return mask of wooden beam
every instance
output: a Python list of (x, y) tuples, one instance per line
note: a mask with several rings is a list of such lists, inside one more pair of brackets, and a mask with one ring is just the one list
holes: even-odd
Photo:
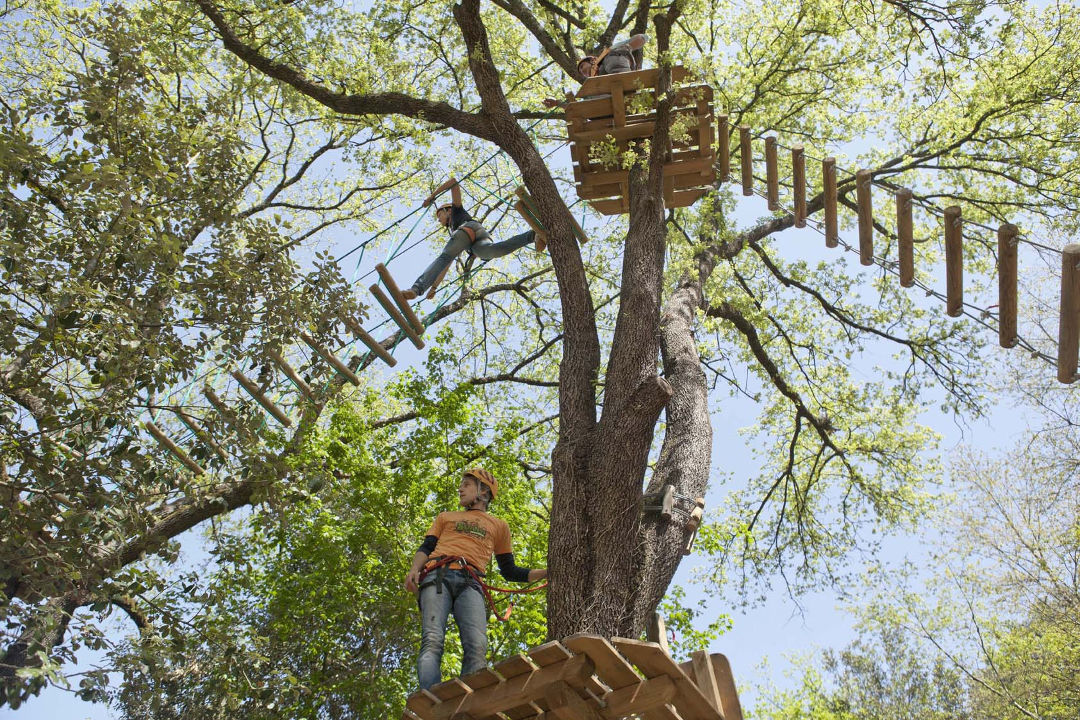
[(706, 650), (698, 650), (691, 655), (692, 677), (698, 688), (713, 708), (723, 717), (724, 709), (719, 687), (709, 655)]
[(602, 720), (600, 715), (587, 703), (564, 681), (558, 681), (548, 686), (545, 691), (544, 696), (549, 708), (547, 715), (560, 720)]
[(826, 157), (822, 161), (824, 208), (824, 216), (826, 247), (833, 248), (837, 247), (839, 242), (837, 196), (836, 162), (835, 157)]
[(245, 440), (251, 440), (252, 438), (246, 427), (240, 422), (239, 418), (233, 410), (227, 406), (224, 402), (209, 385), (204, 385), (203, 390), (203, 394), (211, 404), (218, 412), (226, 422), (230, 424), (240, 437)]
[(377, 284), (372, 284), (369, 288), (369, 290), (390, 316), (393, 321), (397, 324), (417, 348), (424, 348), (424, 342), (409, 323), (394, 306), (386, 295)]
[(651, 615), (646, 630), (646, 639), (650, 642), (657, 643), (664, 651), (670, 655), (670, 648), (667, 639), (666, 625), (662, 615), (658, 612), (654, 611)]
[(388, 351), (369, 334), (365, 331), (361, 325), (349, 316), (341, 315), (338, 316), (354, 335), (355, 337), (359, 339), (377, 356), (385, 362), (388, 366), (392, 367), (396, 365), (396, 359), (391, 356)]
[(861, 264), (865, 266), (873, 264), (873, 219), (871, 189), (871, 171), (863, 169), (859, 169), (856, 174), (856, 189), (858, 216), (858, 224), (860, 259)]
[(425, 332), (425, 328), (407, 301), (403, 296), (395, 281), (383, 263), (378, 263), (375, 267), (398, 307), (407, 319), (409, 323), (419, 336)]
[(913, 206), (912, 191), (906, 188), (899, 188), (895, 194), (897, 221), (898, 252), (900, 283), (904, 287), (912, 287), (915, 281), (914, 276)]
[(779, 197), (779, 180), (778, 169), (777, 140), (775, 136), (769, 136), (765, 138), (765, 149), (767, 184), (767, 206), (770, 211), (775, 211), (780, 209)]
[(795, 227), (802, 228), (806, 226), (807, 209), (805, 161), (804, 149), (802, 145), (794, 145), (791, 150), (792, 158)]
[(651, 679), (645, 679), (623, 688), (608, 693), (603, 699), (606, 705), (603, 713), (605, 718), (621, 718), (631, 715), (639, 715), (650, 719), (649, 711), (672, 702), (675, 696), (675, 685), (670, 676), (662, 675)]
[(318, 403), (319, 401), (312, 388), (280, 354), (272, 349), (268, 349), (267, 353), (274, 362), (286, 375), (302, 393), (309, 400), (314, 403)]
[(730, 178), (730, 149), (729, 126), (729, 116), (725, 113), (717, 116), (718, 147), (719, 171), (719, 179), (721, 183), (729, 182)]
[(237, 370), (233, 370), (229, 372), (240, 384), (262, 407), (285, 427), (290, 427), (292, 423), (286, 413), (262, 393), (257, 384), (252, 381)]
[(744, 196), (749, 196), (753, 195), (753, 171), (752, 162), (753, 158), (752, 144), (750, 132), (750, 126), (739, 126), (740, 142), (742, 191)]
[(343, 362), (306, 332), (300, 330), (299, 335), (301, 339), (327, 362), (333, 366), (337, 372), (347, 379), (351, 383), (356, 386), (360, 385), (359, 377)]
[(963, 311), (963, 249), (961, 208), (957, 206), (949, 206), (944, 211), (945, 238), (947, 314), (951, 317), (959, 317)]
[(1017, 326), (1018, 306), (1017, 288), (1018, 278), (1018, 227), (1008, 223), (1002, 223), (998, 230), (999, 320), (999, 343), (1001, 347), (1008, 348), (1014, 347), (1018, 342)]
[(730, 664), (726, 656), (719, 653), (713, 653), (710, 658), (720, 691), (724, 712), (724, 720), (744, 720)]
[(1080, 346), (1080, 244), (1069, 244), (1062, 250), (1061, 296), (1058, 355), (1057, 362), (1058, 380), (1063, 383), (1072, 383), (1077, 379), (1078, 353)]
[(154, 422), (148, 420), (144, 422), (144, 426), (155, 439), (178, 460), (197, 475), (202, 475), (206, 474), (205, 470), (167, 436)]
[(229, 460), (228, 456), (216, 441), (215, 442), (208, 430), (203, 427), (192, 417), (178, 408), (172, 408), (172, 410), (186, 427), (199, 438), (199, 440), (211, 448), (220, 459), (226, 462)]

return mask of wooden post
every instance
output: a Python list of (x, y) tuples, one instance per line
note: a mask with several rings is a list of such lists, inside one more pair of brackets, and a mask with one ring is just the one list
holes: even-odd
[(410, 339), (417, 348), (424, 348), (424, 343), (411, 325), (392, 304), (389, 299), (377, 284), (372, 284), (369, 288), (370, 292), (372, 293), (394, 321)]
[(802, 145), (794, 145), (791, 150), (794, 194), (794, 205), (795, 227), (801, 228), (806, 226), (807, 207), (806, 194), (806, 181), (804, 149)]
[(698, 650), (693, 653), (691, 657), (692, 678), (700, 691), (720, 716), (724, 718), (724, 708), (719, 685), (709, 654), (706, 650)]
[(362, 326), (349, 316), (339, 315), (339, 319), (348, 327), (355, 337), (359, 339), (378, 357), (391, 367), (395, 366), (397, 361), (387, 351), (387, 350), (362, 328)]
[(741, 168), (742, 191), (744, 196), (750, 196), (753, 194), (752, 155), (752, 144), (749, 126), (739, 126), (740, 140)]
[(948, 206), (944, 212), (946, 265), (947, 313), (950, 317), (957, 317), (961, 315), (963, 310), (963, 252), (961, 207), (957, 206)]
[(897, 221), (898, 251), (900, 282), (903, 287), (912, 287), (914, 283), (914, 259), (913, 220), (912, 213), (913, 209), (912, 190), (905, 188), (899, 188), (895, 194)]
[(411, 325), (418, 335), (422, 335), (425, 330), (423, 325), (412, 309), (407, 300), (403, 297), (401, 292), (395, 281), (383, 263), (378, 263), (375, 267), (398, 307)]
[(770, 136), (765, 138), (765, 150), (766, 164), (768, 209), (772, 211), (780, 210), (779, 195), (778, 160), (777, 155), (777, 140), (775, 136)]
[(335, 356), (326, 348), (320, 344), (306, 332), (300, 330), (299, 334), (302, 340), (326, 361), (334, 367), (336, 371), (344, 377), (355, 386), (360, 386), (360, 381), (357, 375), (343, 362)]
[(229, 408), (221, 398), (208, 385), (204, 385), (203, 390), (204, 395), (225, 421), (232, 425), (234, 429), (241, 438), (245, 440), (250, 440), (251, 436), (247, 429), (241, 424), (239, 419), (233, 410)]
[(291, 366), (279, 353), (273, 350), (267, 350), (267, 353), (275, 363), (307, 398), (314, 403), (320, 402), (310, 386)]
[(666, 626), (662, 616), (657, 612), (654, 611), (651, 615), (646, 631), (646, 637), (649, 642), (657, 643), (666, 654), (670, 655), (670, 649), (667, 638)]
[(220, 459), (227, 462), (228, 456), (216, 441), (215, 442), (209, 432), (204, 428), (192, 417), (178, 408), (173, 408), (172, 410), (186, 427), (217, 454)]
[(260, 391), (259, 386), (237, 370), (233, 370), (229, 372), (233, 378), (237, 380), (240, 384), (262, 407), (285, 427), (290, 427), (292, 423), (284, 411), (275, 404)]
[(825, 228), (826, 247), (833, 248), (837, 247), (839, 242), (838, 223), (837, 194), (836, 161), (834, 157), (825, 157), (822, 162)]
[(1080, 244), (1070, 244), (1063, 249), (1062, 256), (1061, 298), (1057, 368), (1059, 381), (1063, 383), (1072, 383), (1077, 379), (1078, 351), (1080, 344)]
[(165, 434), (156, 424), (149, 420), (144, 422), (144, 426), (155, 439), (183, 464), (191, 470), (197, 475), (202, 475), (206, 474), (204, 469), (197, 463), (182, 449), (178, 446), (169, 438)]
[(719, 179), (721, 183), (730, 181), (730, 149), (729, 126), (728, 121), (730, 117), (726, 114), (717, 115), (718, 129), (718, 139), (719, 145), (718, 149), (719, 161)]
[(856, 172), (856, 193), (858, 216), (858, 224), (860, 255), (860, 261), (862, 265), (867, 266), (873, 264), (873, 220), (871, 186), (871, 171), (862, 169)]
[(1004, 223), (999, 226), (998, 233), (999, 317), (999, 343), (1001, 347), (1008, 348), (1014, 347), (1018, 342), (1017, 327), (1018, 305), (1017, 291), (1018, 275), (1018, 229), (1015, 225)]

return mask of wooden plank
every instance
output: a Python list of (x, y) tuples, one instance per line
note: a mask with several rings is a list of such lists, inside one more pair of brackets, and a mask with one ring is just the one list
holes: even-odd
[(544, 697), (550, 709), (545, 717), (553, 717), (562, 720), (601, 720), (601, 715), (588, 703), (584, 700), (565, 682), (560, 681), (552, 684), (546, 689)]
[(599, 213), (603, 215), (618, 215), (627, 212), (623, 207), (623, 203), (621, 198), (606, 200), (594, 200), (590, 201), (590, 205)]
[[(624, 92), (638, 89), (655, 88), (659, 74), (659, 67), (649, 69), (598, 76), (587, 78), (577, 92), (576, 97), (584, 97), (602, 94), (610, 94), (613, 87), (620, 87)], [(680, 82), (688, 75), (684, 66), (671, 66), (671, 80), (672, 84)]]
[(293, 424), (284, 411), (263, 394), (258, 385), (237, 370), (233, 370), (229, 372), (233, 378), (237, 380), (240, 384), (262, 407), (285, 427), (289, 427)]
[(692, 206), (696, 201), (706, 194), (706, 189), (694, 190), (676, 191), (672, 199), (666, 202), (667, 207), (671, 208), (686, 207)]
[(475, 692), (502, 682), (502, 679), (492, 669), (485, 667), (467, 676), (460, 677), (460, 680)]
[(839, 242), (838, 223), (837, 192), (836, 161), (834, 157), (825, 157), (822, 162), (824, 209), (824, 216), (826, 247), (833, 248), (837, 247)]
[(371, 351), (388, 365), (392, 367), (397, 363), (396, 359), (391, 356), (388, 351), (369, 334), (363, 328), (360, 324), (350, 317), (342, 314), (338, 316), (356, 337), (362, 341)]
[(743, 720), (743, 715), (732, 671), (727, 657), (719, 653), (713, 653), (710, 657), (714, 673), (720, 692), (725, 720)]
[(767, 184), (767, 206), (770, 211), (780, 210), (779, 193), (778, 157), (777, 150), (777, 140), (775, 136), (767, 136), (765, 140), (766, 174)]
[(203, 394), (226, 422), (230, 424), (240, 437), (245, 440), (250, 441), (252, 438), (246, 427), (242, 424), (234, 411), (227, 406), (224, 402), (209, 385), (204, 385), (203, 390)]
[(744, 196), (749, 196), (753, 195), (752, 152), (752, 144), (749, 126), (739, 126), (742, 192)]
[[(564, 661), (507, 678), (504, 682), (480, 692), (465, 695), (460, 702), (456, 700), (435, 706), (432, 720), (448, 720), (460, 713), (467, 713), (476, 718), (482, 718), (544, 698), (548, 687), (563, 681), (574, 688), (582, 688), (593, 671), (593, 665), (587, 656), (579, 655)], [(496, 670), (502, 673), (496, 665)]]
[(616, 127), (604, 129), (585, 131), (572, 135), (571, 140), (579, 143), (600, 141), (610, 137), (618, 141), (645, 138), (650, 138), (655, 132), (655, 122), (644, 122), (622, 127)]
[(172, 408), (173, 411), (184, 425), (205, 444), (212, 449), (219, 458), (227, 463), (228, 456), (218, 443), (215, 441), (208, 430), (197, 422), (194, 418), (178, 408)]
[(1069, 244), (1062, 250), (1062, 264), (1059, 329), (1057, 365), (1057, 377), (1059, 382), (1069, 384), (1077, 380), (1078, 351), (1080, 351), (1080, 244)]
[(518, 654), (508, 657), (496, 664), (493, 669), (501, 676), (507, 680), (533, 671), (537, 668), (525, 654)]
[(669, 675), (675, 683), (676, 693), (674, 707), (685, 720), (722, 720), (719, 714), (690, 679), (658, 645), (630, 639), (612, 638), (612, 644), (649, 679), (663, 675)]
[(347, 379), (351, 383), (356, 386), (360, 385), (359, 377), (343, 362), (306, 332), (300, 330), (299, 335), (301, 339), (327, 362), (333, 366), (337, 372)]
[(605, 708), (602, 713), (605, 718), (620, 718), (627, 715), (644, 713), (672, 702), (675, 696), (675, 684), (670, 676), (664, 675), (652, 679), (642, 680), (637, 683), (612, 692), (604, 696)]
[(611, 104), (613, 112), (614, 127), (622, 127), (626, 126), (626, 103), (624, 97), (623, 88), (620, 86), (614, 86), (612, 90)]
[(803, 145), (795, 145), (791, 148), (793, 183), (795, 227), (802, 228), (806, 226), (807, 209), (806, 188), (805, 157)]
[(567, 660), (574, 655), (558, 641), (552, 641), (545, 644), (532, 648), (528, 653), (529, 658), (535, 663), (537, 667), (543, 667)]
[(274, 362), (286, 375), (301, 392), (313, 403), (318, 403), (319, 401), (310, 385), (303, 379), (279, 353), (271, 349), (267, 349), (267, 353)]
[(720, 183), (728, 182), (730, 178), (730, 148), (729, 125), (729, 116), (726, 114), (721, 114), (717, 116), (718, 151)]
[(375, 266), (377, 271), (387, 288), (395, 302), (398, 308), (419, 336), (425, 332), (425, 327), (416, 315), (409, 303), (403, 296), (396, 282), (383, 263), (379, 263)]
[(433, 720), (432, 712), (434, 707), (439, 701), (436, 697), (426, 690), (419, 690), (408, 697), (406, 701), (406, 708), (423, 720)]
[(589, 634), (576, 634), (563, 640), (562, 644), (573, 652), (586, 655), (594, 664), (597, 674), (604, 683), (614, 690), (634, 686), (640, 682), (641, 678), (623, 656), (620, 655), (606, 638)]
[(707, 652), (703, 650), (693, 652), (691, 658), (692, 676), (698, 688), (709, 703), (723, 718), (724, 708), (717, 680), (711, 660)]
[(160, 444), (178, 460), (184, 465), (197, 475), (202, 475), (206, 474), (205, 470), (196, 462), (181, 448), (166, 435), (154, 422), (148, 420), (144, 422), (144, 426), (155, 439)]
[[(657, 643), (665, 653), (670, 654), (670, 649), (667, 640), (667, 629), (662, 615), (658, 612), (654, 611), (651, 615), (646, 630), (646, 637), (649, 642)], [(663, 518), (664, 512), (663, 506), (667, 501), (667, 488), (673, 488), (673, 485), (666, 485), (662, 498), (662, 504), (661, 515)], [(670, 511), (667, 518), (670, 520)]]
[(913, 207), (912, 190), (905, 188), (899, 188), (895, 194), (897, 218), (898, 255), (900, 282), (902, 287), (911, 287), (915, 284), (914, 271), (914, 251), (913, 228)]
[(946, 272), (946, 312), (951, 317), (959, 317), (963, 311), (963, 249), (961, 208), (957, 206), (950, 206), (944, 209)]
[(860, 256), (861, 265), (867, 266), (873, 264), (873, 221), (871, 187), (871, 171), (863, 169), (859, 169), (856, 174), (856, 193), (858, 216), (858, 225)]
[(397, 310), (383, 291), (377, 284), (372, 284), (368, 289), (392, 319), (402, 330), (406, 335), (418, 349), (424, 348), (424, 342), (417, 333), (408, 320)]
[(999, 344), (1007, 349), (1013, 347), (1018, 343), (1017, 324), (1018, 306), (1017, 291), (1018, 269), (1018, 229), (1014, 224), (1002, 223), (998, 230), (999, 320)]
[(446, 703), (472, 694), (472, 689), (458, 678), (454, 677), (430, 687), (431, 694), (438, 698), (440, 703)]

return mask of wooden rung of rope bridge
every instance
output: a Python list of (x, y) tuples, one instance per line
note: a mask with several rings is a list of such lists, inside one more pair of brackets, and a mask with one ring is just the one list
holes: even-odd
[[(1057, 367), (1058, 381), (1070, 384), (1079, 379), (1080, 333), (1080, 243), (1063, 248)], [(999, 344), (1007, 349), (1020, 343), (1017, 333), (1017, 249), (1019, 230), (1014, 224), (1002, 223), (997, 230), (999, 283), (998, 304)], [(951, 318), (964, 315), (963, 248), (963, 218), (960, 206), (949, 206), (942, 211), (945, 256), (946, 312)], [(899, 188), (894, 191), (900, 284), (904, 287), (915, 286), (913, 219), (914, 198), (911, 189)], [(874, 265), (873, 173), (867, 169), (860, 169), (853, 175), (860, 261), (864, 265)], [(829, 248), (838, 247), (838, 187), (835, 157), (825, 157), (821, 163), (825, 242)], [(792, 202), (795, 227), (804, 227), (806, 215), (806, 180), (802, 145), (792, 146)], [(743, 195), (752, 195), (754, 191), (752, 132), (748, 125), (740, 125), (737, 129)], [(766, 197), (769, 210), (780, 210), (776, 137), (765, 137)], [(731, 141), (728, 114), (717, 115), (719, 138), (719, 177), (721, 182), (730, 181)], [(849, 179), (844, 189), (852, 187)]]
[(572, 719), (579, 720), (617, 720), (634, 716), (670, 720), (742, 720), (741, 708), (728, 660), (722, 654), (695, 653), (691, 661), (679, 665), (656, 643), (581, 634), (548, 643), (465, 677), (455, 678), (409, 696), (402, 720), (457, 720), (504, 717), (526, 720)]
[[(655, 68), (588, 78), (577, 92), (577, 100), (566, 107), (566, 118), (578, 195), (603, 215), (623, 214), (629, 211), (628, 170), (603, 168), (590, 157), (590, 151), (596, 144), (615, 142), (620, 153), (627, 152), (631, 142), (652, 137), (655, 130), (655, 99), (659, 70)], [(714, 137), (712, 100), (714, 91), (707, 85), (676, 86), (688, 76), (683, 66), (672, 66), (671, 73), (674, 102), (671, 116), (674, 123), (688, 127), (687, 138), (673, 138), (664, 167), (663, 192), (666, 206), (670, 208), (690, 206), (706, 193), (715, 183), (713, 144)], [(647, 107), (638, 107), (643, 100)]]
[[(537, 233), (548, 234), (539, 221), (540, 213), (534, 199), (530, 196), (523, 186), (519, 186), (514, 193), (519, 198), (514, 207), (522, 216), (533, 231)], [(588, 243), (588, 238), (583, 229), (571, 214), (574, 236), (583, 244)]]

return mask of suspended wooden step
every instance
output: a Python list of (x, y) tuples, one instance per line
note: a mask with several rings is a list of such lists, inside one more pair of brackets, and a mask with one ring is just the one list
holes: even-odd
[[(539, 219), (540, 215), (538, 207), (533, 199), (522, 185), (514, 191), (519, 199), (514, 207), (522, 216), (533, 231), (539, 234), (547, 235), (547, 231), (543, 227)], [(571, 213), (574, 234), (581, 244), (588, 242), (588, 238), (580, 225)]]
[(391, 318), (401, 329), (411, 341), (418, 349), (422, 349), (425, 345), (416, 330), (412, 325), (398, 310), (382, 290), (377, 284), (372, 284), (369, 288), (369, 290), (386, 311)]
[(1017, 326), (1018, 306), (1017, 292), (1018, 282), (1018, 229), (1014, 224), (1002, 223), (998, 231), (999, 321), (999, 344), (1005, 348), (1014, 347), (1018, 342)]
[(412, 309), (408, 302), (403, 296), (400, 290), (392, 276), (383, 263), (377, 263), (376, 270), (383, 281), (401, 312), (418, 335), (422, 335), (425, 330), (423, 325)]
[(1062, 251), (1062, 267), (1058, 356), (1057, 360), (1058, 380), (1063, 383), (1071, 383), (1077, 380), (1078, 356), (1080, 349), (1080, 244), (1069, 244)]
[(690, 662), (679, 665), (656, 643), (616, 638), (610, 641), (597, 635), (580, 634), (558, 641), (547, 643), (466, 677), (456, 678), (409, 696), (402, 718), (406, 720), (450, 720), (454, 718), (512, 717), (518, 720), (550, 720), (562, 718), (615, 720), (635, 716), (689, 720), (743, 720), (729, 663), (723, 655), (698, 652)]
[(273, 350), (267, 350), (267, 353), (274, 362), (286, 375), (309, 401), (317, 404), (319, 401), (313, 389), (279, 353)]
[(228, 456), (217, 442), (213, 439), (208, 430), (204, 427), (194, 418), (178, 408), (172, 408), (173, 412), (190, 431), (203, 443), (215, 452), (221, 460), (228, 462)]
[(356, 338), (360, 339), (372, 352), (391, 367), (395, 366), (397, 362), (381, 344), (377, 341), (356, 321), (352, 318), (343, 314), (337, 315), (350, 330)]
[[(575, 96), (579, 99), (566, 106), (566, 117), (578, 195), (603, 214), (614, 215), (628, 212), (628, 171), (618, 168), (606, 168), (589, 158), (592, 148), (614, 142), (620, 153), (628, 151), (631, 141), (651, 138), (655, 130), (655, 98), (659, 69), (652, 69), (587, 78)], [(675, 66), (670, 69), (674, 97), (671, 118), (683, 125), (690, 118), (689, 137), (673, 138), (669, 160), (663, 166), (665, 205), (670, 208), (691, 206), (712, 187), (715, 181), (714, 155), (712, 145), (715, 136), (713, 126), (712, 89), (707, 85), (678, 86), (688, 75), (683, 66)]]
[(962, 224), (961, 208), (957, 206), (949, 206), (944, 211), (944, 229), (946, 264), (947, 314), (951, 317), (959, 317), (963, 311), (963, 269)]
[(204, 395), (210, 403), (224, 420), (233, 427), (239, 437), (249, 442), (252, 438), (251, 435), (234, 411), (223, 401), (209, 385), (204, 385), (203, 390)]
[(272, 401), (264, 395), (256, 383), (252, 381), (237, 370), (233, 370), (229, 372), (251, 396), (270, 414), (280, 423), (286, 427), (290, 427), (292, 423), (287, 414)]
[(351, 383), (356, 386), (360, 385), (359, 377), (343, 362), (306, 332), (300, 331), (299, 334), (302, 340), (327, 362), (334, 367), (336, 371), (344, 377)]
[(191, 470), (197, 475), (202, 475), (206, 474), (204, 469), (196, 462), (181, 448), (177, 445), (152, 421), (145, 421), (144, 426), (151, 435), (167, 450), (183, 464)]

